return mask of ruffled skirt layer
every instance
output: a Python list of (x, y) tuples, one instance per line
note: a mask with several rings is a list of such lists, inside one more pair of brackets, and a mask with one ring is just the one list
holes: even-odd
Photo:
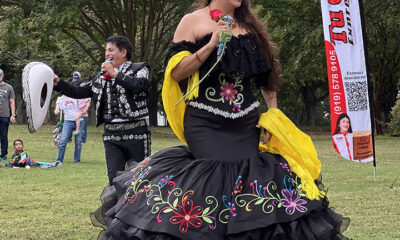
[(99, 235), (99, 239), (179, 240), (236, 240), (306, 239), (311, 240), (348, 239), (341, 234), (348, 226), (349, 220), (336, 213), (328, 206), (327, 199), (309, 200), (301, 190), (301, 180), (292, 172), (285, 159), (278, 155), (263, 153), (247, 158), (227, 161), (215, 159), (196, 159), (186, 146), (178, 146), (161, 151), (146, 159), (133, 168), (125, 171), (114, 179), (114, 185), (105, 188), (101, 196), (102, 206), (91, 214), (93, 224), (104, 229)]

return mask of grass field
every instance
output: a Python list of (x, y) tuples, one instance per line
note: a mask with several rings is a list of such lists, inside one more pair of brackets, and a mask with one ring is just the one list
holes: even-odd
[[(107, 182), (103, 143), (101, 138), (102, 134), (102, 128), (89, 127), (88, 141), (83, 145), (82, 156), (82, 162), (78, 164), (73, 164), (73, 143), (68, 144), (63, 167), (44, 169), (37, 168), (27, 169), (12, 169), (4, 167), (4, 162), (0, 168), (0, 240), (11, 239), (44, 239), (48, 240), (59, 239), (96, 239), (99, 229), (92, 227), (88, 214), (100, 205), (99, 196)], [(333, 148), (328, 135), (311, 135), (318, 152), (323, 168), (323, 181), (328, 190), (329, 203), (339, 213), (351, 218), (351, 223), (345, 235), (355, 240), (391, 240), (400, 239), (400, 139), (387, 136), (380, 136), (376, 137), (377, 178), (375, 182), (373, 178), (372, 164), (362, 164), (349, 162), (338, 157)], [(58, 149), (53, 145), (52, 132), (54, 126), (44, 126), (36, 134), (29, 134), (25, 126), (11, 125), (9, 132), (9, 159), (13, 151), (12, 140), (19, 138), (24, 140), (25, 149), (31, 157), (39, 161), (55, 162)], [(168, 147), (180, 144), (168, 128), (153, 128), (152, 139), (152, 153)]]

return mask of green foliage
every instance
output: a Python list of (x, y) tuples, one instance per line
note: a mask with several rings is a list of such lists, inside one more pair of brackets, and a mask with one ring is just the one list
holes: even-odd
[[(52, 19), (49, 13), (49, 5), (38, 1), (8, 1), (0, 6), (0, 39), (0, 66), (5, 72), (5, 81), (13, 85), (16, 95), (16, 101), (18, 117), (17, 122), (26, 122), (24, 105), (22, 99), (22, 80), (21, 82), (23, 68), (30, 62), (35, 61), (43, 62), (53, 68), (54, 72), (63, 79), (69, 79), (74, 71), (80, 71), (85, 79), (89, 79), (94, 71), (93, 66), (87, 59), (85, 53), (81, 51), (79, 46), (70, 38), (66, 38)], [(92, 45), (89, 41), (86, 45), (90, 49)], [(53, 111), (49, 111), (50, 116)], [(85, 36), (80, 39), (84, 40)], [(57, 93), (52, 96), (56, 97)]]
[[(324, 115), (330, 111), (323, 102), (328, 102), (328, 86), (326, 78), (326, 70), (324, 44), (323, 30), (321, 17), (320, 2), (316, 1), (279, 0), (277, 1), (253, 1), (257, 4), (261, 4), (264, 8), (259, 15), (264, 16), (267, 24), (267, 30), (273, 40), (279, 48), (279, 58), (282, 65), (281, 86), (281, 90), (279, 94), (279, 107), (285, 111), (294, 122), (310, 126), (325, 124)], [(324, 113), (317, 116), (316, 112)]]
[[(295, 121), (303, 124), (312, 125), (311, 118), (315, 112), (315, 124), (319, 125), (325, 121), (324, 116), (329, 114), (328, 95), (328, 86), (326, 76), (326, 62), (325, 58), (323, 30), (320, 5), (320, 1), (280, 0), (272, 1), (254, 0), (253, 3), (262, 5), (265, 9), (261, 12), (267, 21), (267, 29), (273, 40), (278, 46), (280, 50), (279, 54), (282, 64), (283, 73), (281, 79), (282, 88), (279, 94), (279, 106)], [(377, 113), (375, 117), (379, 122), (381, 114), (386, 117), (383, 121), (387, 121), (391, 108), (394, 104), (397, 91), (396, 85), (400, 75), (400, 47), (398, 37), (400, 33), (400, 2), (396, 0), (364, 1), (365, 28), (367, 38), (368, 58), (371, 75), (370, 80), (373, 84), (374, 97), (373, 102)]]
[(392, 108), (391, 113), (390, 111), (391, 117), (390, 121), (388, 125), (389, 129), (391, 135), (398, 136), (400, 136), (400, 97), (398, 97), (396, 103)]
[[(80, 71), (86, 80), (90, 79), (104, 58), (104, 41), (109, 35), (126, 35), (134, 45), (133, 61), (147, 61), (152, 67), (152, 80), (150, 92), (150, 112), (157, 112), (162, 79), (164, 56), (171, 41), (176, 26), (193, 1), (187, 0), (36, 0), (0, 0), (0, 67), (6, 70), (6, 81), (13, 83), (19, 96), (21, 87), (21, 75), (23, 67), (31, 61), (41, 61), (51, 66), (62, 79), (68, 79), (74, 71)], [(252, 0), (253, 5), (263, 20), (272, 39), (280, 49), (279, 56), (282, 63), (281, 91), (279, 95), (279, 107), (296, 122), (305, 125), (326, 125), (326, 117), (329, 113), (328, 90), (320, 1), (282, 0), (269, 1), (261, 0)], [(377, 121), (381, 121), (380, 116), (386, 116), (383, 121), (387, 121), (391, 109), (395, 101), (397, 81), (400, 77), (400, 48), (398, 38), (400, 34), (400, 2), (396, 0), (364, 1), (365, 19), (368, 42), (369, 62), (374, 89), (374, 99)]]
[[(20, 79), (23, 66), (32, 61), (40, 61), (47, 64), (63, 79), (69, 78), (74, 71), (80, 71), (85, 79), (90, 79), (95, 72), (99, 70), (104, 58), (105, 39), (113, 35), (120, 35), (128, 37), (133, 45), (132, 61), (145, 61), (151, 65), (153, 72), (160, 72), (163, 68), (164, 56), (170, 44), (176, 26), (191, 4), (190, 0), (112, 0), (108, 1), (100, 0), (39, 0), (35, 1), (23, 0), (12, 0), (6, 1), (0, 0), (0, 67), (7, 68), (15, 68), (16, 72), (12, 73), (8, 72), (8, 76), (16, 79)], [(149, 104), (151, 116), (157, 111), (158, 96), (160, 92), (159, 84), (163, 78), (152, 78), (151, 88), (149, 92), (150, 98)], [(7, 58), (13, 58), (11, 66), (5, 65)]]
[[(81, 0), (70, 0), (66, 1), (50, 0), (46, 2), (45, 7), (48, 12), (42, 21), (47, 29), (58, 28), (71, 39), (73, 39), (91, 59), (92, 63), (99, 65), (104, 59), (104, 46), (105, 41), (109, 36), (116, 35), (120, 35), (128, 37), (134, 46), (132, 60), (135, 61), (145, 61), (151, 64), (154, 69), (161, 67), (162, 59), (172, 37), (173, 31), (187, 7), (189, 6), (190, 1), (164, 0), (151, 0), (147, 1), (137, 0), (114, 0), (110, 1), (96, 0), (85, 1)], [(98, 52), (93, 52), (85, 43), (91, 42)]]
[(368, 59), (370, 70), (370, 80), (373, 84), (374, 105), (376, 113), (374, 117), (376, 118), (377, 122), (381, 122), (381, 115), (385, 116), (382, 122), (387, 122), (390, 117), (390, 111), (396, 100), (398, 79), (400, 79), (400, 46), (399, 42), (400, 30), (400, 1), (394, 0), (368, 1), (364, 0), (364, 7), (365, 23), (368, 51)]

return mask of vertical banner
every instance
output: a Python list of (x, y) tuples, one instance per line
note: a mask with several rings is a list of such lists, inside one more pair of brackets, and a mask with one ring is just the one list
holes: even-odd
[(324, 31), (330, 98), (331, 128), (332, 142), (337, 152), (343, 157), (349, 160), (360, 162), (368, 162), (373, 161), (373, 143), (372, 136), (367, 77), (362, 29), (362, 24), (360, 14), (360, 8), (358, 0), (321, 0), (322, 15)]

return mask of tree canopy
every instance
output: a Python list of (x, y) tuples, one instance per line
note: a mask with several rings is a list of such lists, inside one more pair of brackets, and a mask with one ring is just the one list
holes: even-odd
[[(22, 102), (18, 99), (21, 95), (21, 75), (23, 67), (31, 61), (41, 61), (49, 65), (62, 79), (69, 79), (74, 71), (80, 71), (85, 80), (89, 80), (99, 68), (104, 59), (105, 40), (112, 35), (122, 35), (128, 37), (134, 45), (132, 61), (147, 61), (152, 67), (152, 73), (149, 104), (152, 124), (156, 122), (156, 114), (159, 109), (159, 97), (163, 77), (164, 57), (169, 46), (175, 29), (181, 18), (188, 10), (193, 1), (186, 0), (10, 0), (0, 0), (0, 66), (5, 72), (5, 79), (16, 87), (17, 96), (18, 113), (24, 112)], [(329, 110), (328, 88), (320, 1), (280, 0), (271, 1), (261, 0), (253, 0), (252, 4), (262, 19), (271, 38), (279, 48), (279, 55), (282, 65), (281, 90), (279, 94), (279, 107), (298, 124), (311, 126), (320, 125), (328, 126)], [(400, 3), (395, 0), (384, 0), (380, 1), (364, 1), (370, 79), (373, 83), (375, 119), (378, 123), (387, 122), (391, 108), (394, 104), (398, 89), (400, 74), (400, 48), (398, 38), (400, 34)]]

